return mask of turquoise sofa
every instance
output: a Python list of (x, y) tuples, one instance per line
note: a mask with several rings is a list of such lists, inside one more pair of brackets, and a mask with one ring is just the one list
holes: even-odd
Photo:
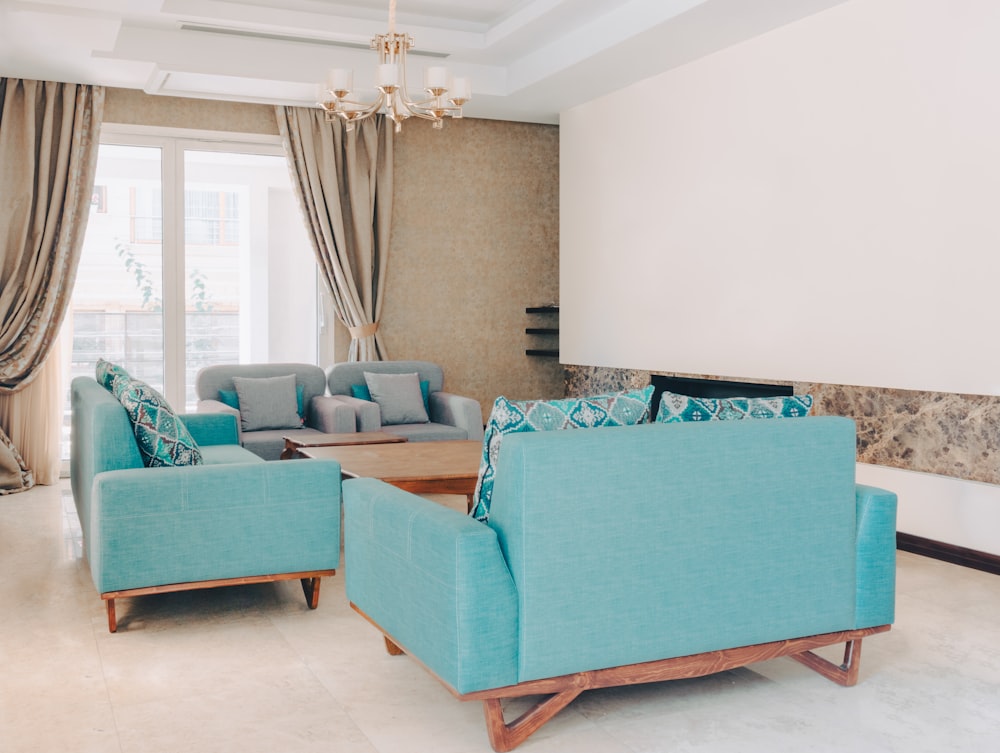
[[(844, 686), (857, 682), (862, 637), (888, 630), (894, 618), (896, 495), (855, 483), (855, 425), (839, 416), (670, 424), (510, 434), (500, 448), (488, 524), (369, 478), (344, 482), (346, 590), (351, 605), (384, 632), (389, 650), (410, 653), (461, 700), (483, 700), (491, 743), (496, 750), (511, 750), (586, 688), (699, 676), (787, 654)], [(540, 694), (544, 699), (514, 722), (504, 721), (501, 699)], [(838, 666), (811, 652), (815, 647), (845, 644), (845, 662)]]
[(91, 377), (76, 377), (71, 384), (72, 428), (71, 487), (83, 534), (84, 551), (97, 591), (106, 602), (110, 631), (117, 631), (115, 599), (161, 592), (288, 579), (301, 579), (310, 608), (318, 605), (320, 577), (334, 574), (340, 559), (340, 466), (334, 461), (267, 462), (239, 445), (235, 417), (226, 413), (180, 416), (201, 450), (204, 464), (182, 467), (144, 467), (128, 415), (117, 399)]

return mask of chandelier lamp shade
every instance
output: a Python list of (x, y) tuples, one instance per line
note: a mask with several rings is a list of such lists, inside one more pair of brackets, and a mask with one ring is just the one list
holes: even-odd
[(376, 35), (369, 46), (379, 54), (375, 80), (378, 93), (375, 101), (364, 103), (350, 99), (353, 88), (353, 70), (338, 68), (330, 70), (325, 87), (325, 99), (318, 104), (325, 110), (327, 121), (344, 120), (347, 132), (353, 130), (354, 123), (382, 112), (393, 121), (397, 133), (401, 131), (403, 121), (412, 116), (432, 121), (435, 129), (443, 128), (444, 117), (461, 118), (463, 105), (471, 99), (471, 86), (469, 78), (459, 77), (452, 78), (446, 67), (432, 66), (425, 69), (423, 87), (426, 97), (422, 99), (412, 99), (408, 93), (406, 73), (406, 54), (414, 45), (411, 35), (395, 31), (396, 0), (390, 0), (388, 33)]

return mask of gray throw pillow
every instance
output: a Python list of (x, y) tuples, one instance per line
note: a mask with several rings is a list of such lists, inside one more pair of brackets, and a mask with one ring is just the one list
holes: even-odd
[(372, 398), (380, 407), (382, 425), (392, 425), (430, 422), (425, 407), (417, 373), (396, 374), (364, 372), (365, 379)]
[(233, 382), (238, 395), (241, 425), (242, 431), (251, 431), (267, 429), (301, 428), (302, 422), (297, 410), (296, 383), (294, 374), (285, 376), (262, 378), (233, 377)]

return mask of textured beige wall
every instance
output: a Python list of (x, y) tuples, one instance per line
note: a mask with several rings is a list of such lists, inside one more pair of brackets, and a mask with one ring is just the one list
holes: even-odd
[[(425, 121), (408, 120), (395, 141), (394, 215), (382, 331), (391, 358), (434, 360), (445, 369), (445, 389), (479, 399), (486, 417), (496, 395), (523, 398), (562, 397), (565, 375), (557, 359), (526, 357), (524, 347), (554, 347), (551, 339), (526, 336), (526, 326), (554, 326), (553, 316), (530, 317), (524, 307), (558, 301), (559, 137), (558, 127), (497, 121), (467, 119), (449, 122), (437, 132)], [(154, 96), (128, 89), (108, 89), (105, 122), (277, 135), (277, 125), (271, 106)], [(345, 360), (348, 334), (337, 326), (336, 357)]]
[(558, 127), (471, 119), (447, 122), (443, 130), (434, 131), (427, 122), (409, 120), (395, 139), (393, 224), (386, 293), (381, 326), (391, 359), (426, 359), (443, 365), (446, 390), (475, 397), (481, 402), (485, 418), (498, 394), (517, 399), (563, 396), (564, 376), (558, 359), (525, 356), (525, 347), (546, 345), (524, 335), (525, 326), (547, 324), (525, 314), (525, 307), (558, 301), (558, 224), (559, 136)]
[(108, 88), (103, 121), (117, 124), (183, 128), (256, 134), (277, 135), (278, 131), (273, 106), (265, 105), (148, 95), (138, 90), (118, 88)]

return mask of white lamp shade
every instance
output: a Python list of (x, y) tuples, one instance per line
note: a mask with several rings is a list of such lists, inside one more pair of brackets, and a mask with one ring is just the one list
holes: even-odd
[(467, 77), (455, 77), (452, 82), (452, 86), (450, 94), (451, 98), (456, 99), (460, 98), (461, 99), (467, 100), (471, 98), (471, 80)]
[(398, 66), (392, 62), (378, 65), (377, 74), (377, 79), (376, 81), (378, 86), (397, 86), (399, 81)]
[(448, 89), (449, 85), (449, 76), (447, 68), (439, 66), (434, 66), (426, 68), (424, 75), (424, 88), (428, 89), (437, 88)]
[(353, 87), (353, 71), (349, 69), (331, 69), (328, 74), (327, 82), (327, 86), (330, 91), (336, 91), (340, 90), (347, 91), (351, 91)]

